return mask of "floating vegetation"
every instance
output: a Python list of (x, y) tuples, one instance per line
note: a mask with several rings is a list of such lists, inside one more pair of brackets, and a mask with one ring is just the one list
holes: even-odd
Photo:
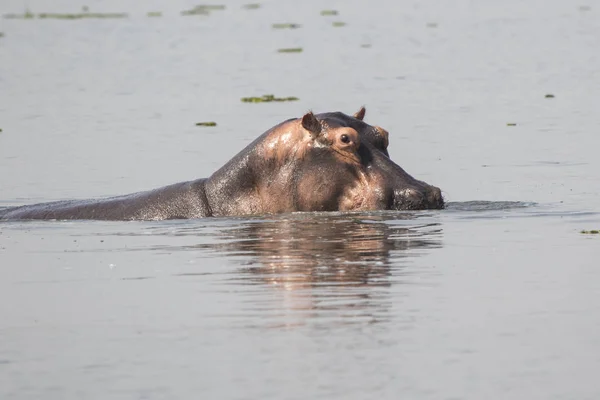
[(517, 124), (515, 123), (508, 123), (505, 125), (510, 126), (517, 126)]
[(301, 27), (301, 25), (293, 23), (275, 23), (277, 24), (272, 24), (272, 28), (277, 29), (296, 29)]
[(149, 12), (147, 13), (147, 17), (160, 17), (162, 16), (162, 12), (158, 12), (154, 11), (155, 12)]
[(553, 98), (556, 96), (552, 94), (547, 94), (546, 93), (545, 98)]
[(221, 10), (225, 10), (227, 6), (223, 5), (199, 5), (194, 8), (201, 8), (205, 9), (209, 11)]
[(281, 48), (277, 50), (280, 53), (298, 53), (303, 51), (303, 48)]
[(40, 13), (36, 15), (27, 8), (24, 14), (5, 14), (3, 18), (14, 19), (31, 19), (35, 18), (44, 19), (62, 19), (69, 20), (89, 18), (94, 19), (119, 18), (126, 18), (130, 15), (126, 13), (90, 13), (88, 6), (82, 7), (82, 12), (78, 13)]
[(322, 15), (320, 16), (333, 16), (338, 15), (338, 11), (336, 10), (322, 10), (320, 14)]
[(271, 94), (266, 94), (268, 95), (264, 95), (261, 97), (245, 97), (240, 100), (243, 102), (253, 103), (272, 102), (278, 102), (295, 101), (300, 100), (296, 97), (290, 97), (278, 98)]
[(337, 21), (335, 22), (333, 22), (332, 25), (334, 27), (342, 27), (346, 25), (346, 23), (345, 22)]
[(211, 11), (222, 10), (223, 10), (227, 7), (224, 5), (197, 5), (191, 9), (182, 11), (181, 15), (185, 16), (196, 15), (208, 15)]
[(21, 14), (6, 14), (5, 13), (4, 18), (11, 19), (33, 19), (35, 16), (30, 10), (26, 9), (25, 13)]
[(203, 15), (209, 15), (209, 10), (200, 6), (197, 6), (189, 10), (185, 10), (180, 13), (183, 16)]
[(243, 5), (243, 8), (248, 9), (256, 9), (260, 8), (261, 5), (258, 3), (250, 3), (252, 4), (247, 4)]
[(113, 19), (128, 18), (129, 15), (126, 13), (89, 13), (41, 13), (37, 15), (38, 18), (43, 19), (68, 19), (66, 20), (82, 19), (86, 18), (91, 19)]
[(583, 234), (600, 234), (600, 230), (581, 230), (580, 233)]
[(0, 132), (1, 134), (2, 130), (0, 127)]
[(199, 122), (194, 125), (198, 126), (202, 126), (211, 127), (217, 126), (217, 123), (213, 121), (208, 121), (210, 122)]

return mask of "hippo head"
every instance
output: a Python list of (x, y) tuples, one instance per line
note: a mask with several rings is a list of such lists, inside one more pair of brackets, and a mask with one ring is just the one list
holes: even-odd
[[(318, 114), (308, 113), (301, 118), (289, 120), (273, 128), (265, 134), (257, 144), (262, 173), (253, 174), (260, 198), (255, 200), (262, 205), (263, 211), (272, 212), (307, 211), (350, 211), (442, 209), (444, 202), (439, 188), (415, 179), (390, 159), (387, 149), (389, 141), (388, 132), (379, 126), (372, 126), (364, 122), (365, 107), (352, 116), (338, 112)], [(264, 171), (274, 171), (265, 175)]]

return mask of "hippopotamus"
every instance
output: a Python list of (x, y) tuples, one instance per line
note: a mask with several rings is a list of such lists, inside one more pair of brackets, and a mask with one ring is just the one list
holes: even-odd
[(209, 177), (175, 184), (152, 190), (103, 199), (71, 200), (20, 206), (0, 210), (0, 220), (54, 219), (59, 220), (87, 219), (92, 220), (157, 220), (270, 214), (296, 212), (398, 210), (443, 209), (444, 203), (440, 189), (414, 178), (390, 159), (388, 151), (389, 135), (385, 129), (364, 123), (365, 107), (351, 116), (338, 111), (319, 114), (308, 112), (300, 118), (286, 120), (265, 132)]

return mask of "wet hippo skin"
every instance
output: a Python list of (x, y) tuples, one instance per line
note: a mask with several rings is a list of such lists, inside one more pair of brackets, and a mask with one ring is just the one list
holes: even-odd
[(61, 201), (8, 208), (0, 211), (0, 220), (28, 219), (156, 220), (198, 218), (214, 216), (250, 215), (304, 211), (351, 211), (440, 209), (445, 206), (440, 189), (415, 179), (390, 159), (387, 149), (389, 141), (388, 132), (382, 128), (364, 123), (365, 109), (361, 109), (352, 116), (337, 112), (319, 114), (307, 113), (300, 118), (287, 120), (268, 130), (208, 178), (175, 184), (149, 191), (103, 199)]

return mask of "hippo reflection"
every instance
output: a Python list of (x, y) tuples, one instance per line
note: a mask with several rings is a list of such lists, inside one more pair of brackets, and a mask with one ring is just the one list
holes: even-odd
[(288, 120), (270, 129), (249, 145), (209, 178), (179, 183), (150, 191), (98, 200), (72, 200), (16, 207), (0, 211), (0, 219), (88, 219), (111, 220), (156, 220), (218, 216), (271, 214), (301, 211), (348, 211), (442, 209), (444, 205), (440, 189), (413, 178), (388, 157), (388, 132), (381, 127), (368, 125), (363, 120), (366, 110), (362, 108), (353, 117), (339, 112), (318, 114), (308, 113), (301, 118)]
[[(245, 221), (234, 227), (221, 228), (216, 234), (211, 231), (209, 243), (191, 246), (185, 250), (203, 250), (230, 260), (234, 256), (241, 259), (241, 270), (234, 273), (232, 284), (268, 285), (280, 294), (275, 300), (277, 309), (298, 310), (311, 310), (311, 316), (319, 315), (320, 310), (326, 313), (336, 310), (335, 318), (352, 316), (355, 323), (363, 318), (356, 318), (358, 313), (369, 321), (380, 319), (390, 304), (385, 296), (387, 287), (404, 282), (405, 259), (415, 257), (443, 246), (441, 225), (429, 215), (420, 213), (373, 213), (339, 214), (335, 213), (325, 215), (297, 214), (286, 216), (276, 216), (269, 220), (260, 219)], [(199, 232), (191, 229), (185, 235), (196, 236)], [(262, 309), (266, 307), (261, 296), (261, 303), (256, 305)], [(174, 251), (173, 247), (164, 247), (169, 251)], [(409, 282), (415, 278), (405, 277)], [(199, 274), (205, 270), (200, 266)], [(191, 272), (182, 275), (195, 275)]]

